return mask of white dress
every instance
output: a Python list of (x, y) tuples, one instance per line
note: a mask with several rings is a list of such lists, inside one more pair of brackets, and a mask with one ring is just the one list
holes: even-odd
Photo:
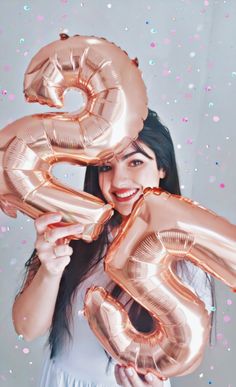
[[(113, 387), (118, 386), (114, 376), (114, 369), (115, 363), (111, 362), (108, 368), (108, 358), (103, 348), (91, 330), (86, 319), (84, 317), (82, 311), (84, 303), (84, 298), (86, 290), (91, 286), (96, 284), (105, 287), (110, 281), (110, 279), (103, 269), (103, 263), (101, 260), (89, 277), (83, 282), (78, 287), (73, 308), (73, 324), (71, 324), (71, 331), (73, 339), (65, 349), (52, 360), (49, 359), (49, 350), (45, 348), (45, 360), (43, 366), (40, 387)], [(194, 282), (194, 286), (196, 286), (199, 297), (203, 299), (208, 309), (211, 305), (212, 301), (209, 287), (199, 287), (205, 277), (204, 272), (189, 262), (188, 263)], [(188, 280), (177, 271), (177, 274), (182, 277), (183, 282), (188, 283)], [(170, 387), (170, 380), (164, 381), (164, 387)]]

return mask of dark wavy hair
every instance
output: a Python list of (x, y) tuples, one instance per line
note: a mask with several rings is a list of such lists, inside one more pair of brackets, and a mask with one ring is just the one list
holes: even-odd
[[(114, 215), (106, 224), (98, 239), (88, 244), (81, 240), (73, 240), (69, 243), (73, 249), (73, 253), (70, 262), (66, 267), (64, 271), (61, 279), (58, 293), (48, 341), (51, 352), (50, 358), (55, 357), (58, 352), (62, 349), (64, 340), (67, 338), (72, 339), (70, 328), (70, 321), (72, 314), (72, 305), (75, 295), (75, 291), (80, 283), (89, 275), (89, 271), (104, 257), (104, 246), (109, 246), (108, 235), (109, 230), (121, 223), (121, 215), (115, 210)], [(142, 143), (146, 144), (155, 153), (158, 170), (162, 168), (165, 172), (165, 177), (160, 180), (160, 187), (172, 194), (181, 195), (177, 168), (173, 143), (168, 128), (163, 125), (155, 112), (149, 109), (143, 128), (139, 134), (138, 139), (131, 144), (142, 152)], [(148, 332), (153, 329), (153, 319), (147, 311), (132, 299), (129, 311), (129, 316), (133, 324), (139, 331)], [(86, 170), (84, 185), (84, 191), (96, 196), (106, 201), (101, 192), (98, 181), (99, 173), (99, 167), (95, 166), (88, 166)], [(40, 263), (34, 259), (37, 250), (34, 250), (33, 254), (26, 263), (26, 277), (29, 270), (33, 273), (36, 273)], [(209, 284), (211, 288), (213, 303), (215, 306), (215, 300), (214, 279), (206, 273), (206, 280), (205, 285)], [(181, 266), (181, 271), (186, 274), (191, 286), (191, 275), (185, 261), (178, 261), (176, 264)], [(117, 298), (122, 294), (123, 290), (117, 285), (113, 289), (112, 295)], [(212, 326), (213, 324), (213, 317), (216, 313), (212, 313)]]

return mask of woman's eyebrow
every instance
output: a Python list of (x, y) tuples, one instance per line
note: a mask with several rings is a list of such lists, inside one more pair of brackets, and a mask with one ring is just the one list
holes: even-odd
[(121, 158), (122, 161), (133, 155), (137, 153), (140, 153), (147, 157), (149, 159), (154, 159), (150, 156), (144, 151), (140, 149), (139, 149), (137, 150), (136, 150), (125, 155)]

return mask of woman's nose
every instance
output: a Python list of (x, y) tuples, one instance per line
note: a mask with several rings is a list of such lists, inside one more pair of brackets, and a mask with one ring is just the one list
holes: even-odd
[(124, 187), (125, 180), (126, 182), (128, 178), (126, 168), (125, 170), (124, 166), (118, 164), (114, 169), (113, 167), (113, 172), (112, 179), (111, 183), (114, 188), (117, 188)]

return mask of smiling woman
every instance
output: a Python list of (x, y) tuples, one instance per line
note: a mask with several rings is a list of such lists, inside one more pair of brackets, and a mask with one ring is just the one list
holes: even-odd
[[(84, 187), (84, 191), (96, 196), (114, 205), (114, 213), (97, 240), (89, 244), (81, 240), (71, 240), (70, 246), (61, 244), (61, 239), (72, 233), (68, 227), (51, 231), (46, 226), (59, 220), (50, 214), (42, 216), (36, 220), (37, 239), (36, 244), (37, 249), (26, 263), (26, 278), (21, 291), (16, 298), (13, 308), (13, 317), (16, 330), (29, 340), (50, 331), (41, 381), (41, 387), (88, 387), (94, 386), (111, 387), (122, 385), (126, 387), (159, 386), (170, 386), (170, 380), (162, 382), (153, 374), (149, 373), (142, 378), (134, 369), (116, 366), (106, 353), (91, 331), (82, 313), (86, 290), (92, 285), (100, 285), (106, 288), (126, 306), (132, 323), (140, 332), (150, 332), (153, 327), (153, 320), (150, 314), (112, 282), (104, 271), (103, 260), (108, 247), (119, 230), (123, 218), (129, 215), (135, 202), (141, 195), (145, 187), (161, 187), (170, 193), (180, 195), (179, 181), (173, 145), (169, 131), (160, 121), (156, 113), (150, 110), (144, 126), (137, 139), (121, 154), (108, 163), (101, 166), (89, 166), (86, 171)], [(189, 262), (179, 261), (175, 268), (176, 272), (206, 304), (208, 310), (214, 302), (214, 281), (200, 269)], [(20, 316), (30, 316), (26, 325), (22, 328)], [(43, 237), (43, 231), (47, 231), (47, 242)], [(55, 274), (55, 267), (60, 267), (59, 274)], [(94, 360), (91, 368), (90, 359)]]
[(132, 144), (124, 151), (120, 157), (117, 157), (111, 162), (98, 168), (99, 174), (99, 186), (106, 201), (113, 204), (115, 209), (123, 216), (130, 214), (133, 205), (143, 192), (145, 187), (159, 187), (159, 181), (165, 177), (165, 172), (162, 168), (158, 170), (155, 154), (148, 146), (138, 140)]

